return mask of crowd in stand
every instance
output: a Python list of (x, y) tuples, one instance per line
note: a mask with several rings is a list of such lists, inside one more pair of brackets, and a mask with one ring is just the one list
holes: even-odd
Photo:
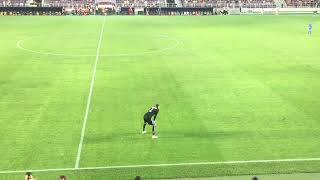
[[(177, 16), (175, 15), (184, 16), (200, 16), (215, 15), (213, 14), (217, 15), (218, 14), (214, 14), (217, 12), (213, 12), (204, 10), (191, 10), (189, 11), (164, 11), (163, 10), (162, 15), (171, 16)], [(155, 11), (153, 12), (148, 12), (149, 15), (156, 15), (159, 13)]]
[[(25, 175), (24, 180), (34, 180), (33, 174), (31, 172), (27, 172)], [(61, 175), (58, 180), (68, 180), (66, 176), (62, 175)]]
[(162, 6), (165, 4), (162, 1), (158, 0), (134, 0), (128, 1), (130, 0), (125, 0), (123, 1), (119, 1), (118, 4), (122, 7), (157, 7)]
[[(32, 172), (27, 172), (25, 175), (24, 180), (35, 180), (33, 176)], [(58, 180), (68, 180), (66, 176), (64, 175), (60, 175), (62, 176), (59, 176)], [(137, 176), (133, 179), (136, 180), (142, 180), (141, 176)], [(250, 180), (259, 180), (259, 178), (255, 176)]]
[[(248, 8), (272, 8), (276, 7), (274, 1), (275, 0), (181, 0), (183, 7), (198, 7), (227, 8), (237, 8), (241, 7)], [(95, 6), (97, 5), (94, 0), (49, 0), (47, 4), (43, 6), (54, 7), (74, 8), (72, 14), (79, 15), (91, 15), (96, 14), (97, 10)], [(110, 0), (110, 4), (114, 5), (114, 14), (118, 14), (116, 12), (117, 8), (124, 7), (132, 7), (130, 8), (139, 7), (164, 7), (164, 0), (114, 0), (114, 3)], [(320, 7), (320, 0), (285, 0), (289, 8), (290, 7)], [(12, 7), (31, 6), (26, 4), (26, 0), (0, 0), (0, 7)], [(104, 13), (109, 14), (112, 12), (110, 11)], [(34, 6), (38, 6), (35, 3)]]
[(222, 8), (222, 6), (226, 7), (227, 3), (228, 4), (233, 2), (229, 2), (229, 0), (223, 1), (206, 0), (184, 0), (183, 2), (183, 6), (186, 7), (217, 7), (221, 6)]
[(222, 7), (232, 8), (247, 7), (250, 5), (250, 6), (255, 7), (267, 8), (268, 7), (275, 7), (275, 4), (273, 0), (229, 0), (184, 0), (183, 2), (183, 6), (186, 7), (205, 7), (224, 8)]
[(287, 5), (290, 7), (298, 8), (301, 7), (320, 7), (320, 1), (318, 0), (287, 0)]
[(64, 14), (66, 15), (70, 14), (68, 15), (95, 15), (97, 12), (97, 10), (95, 6), (91, 4), (84, 4), (86, 5), (82, 5), (76, 6), (72, 8), (64, 8), (63, 11)]
[(41, 16), (39, 15), (44, 16), (60, 16), (64, 14), (62, 12), (50, 11), (43, 12), (41, 11), (0, 11), (0, 16)]
[(4, 7), (13, 7), (13, 6), (17, 7), (21, 6), (25, 6), (26, 1), (24, 0), (3, 0), (0, 4), (0, 8), (1, 6)]
[[(164, 9), (164, 0), (112, 0), (99, 2), (95, 0), (49, 0), (45, 7), (63, 7), (62, 12), (61, 10), (37, 11), (32, 11), (18, 10), (16, 11), (0, 10), (0, 15), (66, 15), (132, 15), (136, 14), (147, 15), (166, 15), (170, 16), (175, 15), (191, 16), (214, 15), (227, 15), (230, 9), (240, 8), (240, 13), (242, 8), (275, 8), (276, 6), (273, 0), (181, 0), (183, 6), (189, 9), (181, 11), (177, 9), (169, 10)], [(319, 0), (286, 0), (289, 7), (320, 7)], [(26, 0), (0, 0), (0, 6), (12, 7), (26, 6)], [(145, 8), (141, 12), (135, 8)], [(208, 12), (207, 8), (212, 8)]]
[[(33, 176), (32, 172), (27, 172), (24, 177), (24, 180), (35, 180), (35, 178)], [(62, 176), (59, 176), (58, 180), (68, 180), (66, 176), (64, 175), (60, 175)], [(142, 180), (140, 176), (137, 176), (133, 179), (136, 180)]]

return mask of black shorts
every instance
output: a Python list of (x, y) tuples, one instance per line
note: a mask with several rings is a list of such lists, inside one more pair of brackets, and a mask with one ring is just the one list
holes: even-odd
[(153, 125), (151, 118), (152, 117), (144, 117), (144, 122), (150, 125)]

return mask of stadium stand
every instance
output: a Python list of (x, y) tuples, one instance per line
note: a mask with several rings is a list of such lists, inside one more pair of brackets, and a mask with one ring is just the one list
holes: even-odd
[(250, 8), (272, 8), (276, 7), (276, 6), (273, 0), (228, 0), (184, 0), (183, 4), (185, 8), (186, 7), (205, 7), (222, 8), (226, 7), (227, 8), (237, 8), (241, 7)]
[[(136, 14), (157, 15), (224, 15), (232, 13), (232, 14), (259, 13), (257, 14), (266, 13), (278, 14), (280, 12), (294, 12), (296, 11), (289, 8), (302, 9), (296, 10), (305, 13), (315, 13), (318, 11), (311, 8), (320, 7), (319, 0), (42, 0), (39, 1), (43, 3), (37, 5), (38, 7), (57, 8), (62, 8), (62, 10), (54, 9), (44, 9), (44, 11), (28, 12), (19, 13), (17, 9), (3, 9), (1, 14), (10, 15), (10, 14), (31, 15), (100, 15), (132, 15)], [(37, 1), (35, 0), (0, 0), (0, 7), (30, 7), (30, 1)], [(262, 10), (268, 8), (271, 10)], [(211, 7), (211, 11), (207, 9)], [(304, 9), (302, 8), (310, 8), (310, 9)]]
[(276, 6), (274, 1), (272, 0), (242, 0), (241, 3), (241, 7), (248, 8), (275, 8)]
[(21, 7), (25, 6), (26, 2), (26, 0), (0, 0), (0, 6), (3, 7)]
[(83, 0), (48, 0), (45, 2), (45, 6), (52, 7), (66, 7), (64, 8), (73, 7), (80, 7), (85, 5), (89, 5), (98, 4), (102, 6), (107, 6), (111, 5), (111, 6), (130, 7), (157, 7), (161, 6), (162, 8), (165, 4), (165, 1), (163, 0), (97, 0), (95, 1), (91, 0), (87, 1)]
[[(121, 7), (170, 7), (168, 0), (96, 0), (98, 1), (92, 0), (45, 0), (43, 6), (50, 7), (79, 7), (90, 4), (109, 4)], [(274, 0), (181, 0), (181, 7), (201, 7), (224, 8), (237, 8), (241, 7), (248, 8), (275, 8), (276, 6)], [(313, 7), (317, 6), (319, 0), (285, 0), (289, 7)], [(17, 7), (26, 6), (26, 0), (0, 0), (0, 6), (6, 6)], [(179, 0), (175, 0), (176, 3)]]
[(69, 0), (70, 1), (66, 0), (49, 0), (46, 4), (48, 5), (46, 6), (53, 7), (67, 7), (72, 5), (72, 2)]
[(295, 8), (310, 7), (320, 7), (319, 4), (320, 3), (319, 0), (286, 0), (286, 2), (289, 8), (290, 7)]
[(162, 8), (165, 4), (165, 1), (163, 0), (116, 0), (116, 2), (117, 6), (126, 7), (157, 7), (162, 6)]

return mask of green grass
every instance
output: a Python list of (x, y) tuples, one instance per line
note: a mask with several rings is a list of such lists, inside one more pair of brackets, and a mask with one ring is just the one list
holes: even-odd
[[(130, 165), (222, 161), (238, 161), (272, 159), (320, 158), (320, 112), (320, 63), (319, 59), (320, 21), (319, 16), (248, 16), (202, 17), (107, 17), (105, 25), (91, 106), (81, 156), (80, 167), (117, 166)], [(1, 36), (0, 51), (0, 124), (2, 128), (0, 132), (0, 171), (34, 169), (74, 168), (91, 78), (103, 17), (0, 17), (0, 32)], [(320, 172), (320, 161), (286, 162), (157, 167), (112, 169), (36, 173), (38, 179), (56, 179), (57, 175), (64, 173), (73, 179), (129, 179), (137, 174), (153, 178), (199, 177), (252, 174), (293, 173), (300, 172)], [(160, 103), (161, 107), (157, 123), (158, 127), (159, 139), (153, 141), (150, 134), (141, 135), (142, 117), (146, 110), (155, 103)], [(16, 43), (20, 40), (23, 47), (37, 52), (63, 54), (67, 56), (57, 56), (29, 52), (17, 48)], [(0, 174), (0, 179), (19, 179), (21, 173), (15, 174)], [(306, 35), (308, 22), (313, 22), (314, 32), (311, 38)], [(92, 55), (75, 57), (71, 55)]]

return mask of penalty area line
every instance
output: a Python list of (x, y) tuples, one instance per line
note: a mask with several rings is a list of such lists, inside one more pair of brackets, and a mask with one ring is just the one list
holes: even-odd
[(114, 169), (130, 168), (151, 167), (155, 167), (184, 166), (205, 165), (226, 164), (239, 164), (260, 163), (268, 163), (287, 162), (291, 162), (312, 161), (320, 161), (320, 158), (307, 158), (305, 159), (285, 159), (265, 160), (257, 160), (239, 161), (235, 161), (209, 162), (205, 162), (185, 163), (181, 163), (163, 164), (159, 164), (139, 165), (133, 165), (113, 166), (92, 167), (67, 168), (46, 169), (29, 170), (25, 170), (7, 171), (0, 171), (0, 174), (5, 174), (24, 173), (29, 171), (32, 172), (50, 172), (69, 171), (90, 170)]

